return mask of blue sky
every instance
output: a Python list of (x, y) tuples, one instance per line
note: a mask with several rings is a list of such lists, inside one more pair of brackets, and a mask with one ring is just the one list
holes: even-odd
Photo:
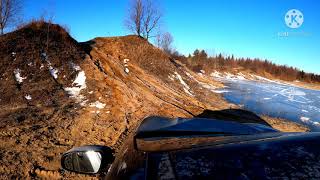
[[(237, 57), (254, 57), (268, 59), (278, 64), (284, 64), (296, 67), (306, 71), (320, 74), (320, 1), (313, 0), (216, 0), (160, 0), (158, 1), (164, 14), (162, 29), (171, 32), (175, 40), (174, 45), (178, 51), (184, 54), (192, 53), (197, 48), (206, 50), (211, 54), (222, 53), (228, 55), (234, 54)], [(128, 0), (43, 0), (39, 1), (33, 0), (27, 0), (24, 9), (25, 20), (38, 17), (42, 15), (53, 15), (54, 22), (66, 25), (70, 28), (72, 36), (79, 41), (86, 41), (98, 36), (117, 36), (129, 34), (124, 27), (123, 22), (128, 9)], [(300, 28), (294, 29), (287, 27), (284, 20), (286, 12), (291, 9), (298, 9), (303, 13), (304, 21)], [(277, 34), (287, 32), (289, 32), (289, 37), (282, 37)]]

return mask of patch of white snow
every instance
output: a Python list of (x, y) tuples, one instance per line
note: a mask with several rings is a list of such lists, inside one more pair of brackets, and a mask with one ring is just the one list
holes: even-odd
[(64, 88), (71, 97), (75, 98), (80, 101), (84, 98), (81, 94), (80, 96), (81, 89), (82, 90), (86, 88), (86, 78), (85, 73), (84, 71), (80, 71), (75, 79), (73, 83), (73, 85), (75, 85), (76, 86)]
[(128, 75), (129, 71), (129, 70), (126, 66), (125, 71)]
[(300, 117), (300, 120), (303, 122), (307, 123), (311, 122), (309, 117)]
[(190, 91), (190, 87), (188, 85), (182, 78), (180, 74), (176, 72), (174, 72), (176, 76), (176, 77), (180, 82), (183, 86), (184, 91), (191, 96), (193, 96), (193, 95)]
[(50, 65), (49, 68), (50, 73), (53, 78), (56, 79), (58, 78), (58, 70), (54, 68)]
[(25, 95), (25, 99), (27, 100), (31, 100), (32, 99), (31, 95)]
[(77, 71), (81, 71), (81, 67), (80, 66), (75, 64), (72, 62), (70, 63), (72, 68)]
[(209, 75), (214, 78), (222, 78), (222, 76), (220, 72), (216, 71), (213, 72)]
[(15, 69), (14, 71), (15, 79), (18, 83), (22, 83), (25, 78), (26, 80), (26, 77), (22, 77), (21, 74), (21, 73), (20, 69)]
[(88, 106), (93, 107), (95, 107), (99, 109), (102, 109), (107, 105), (98, 101), (97, 101), (93, 103), (89, 103), (91, 104)]

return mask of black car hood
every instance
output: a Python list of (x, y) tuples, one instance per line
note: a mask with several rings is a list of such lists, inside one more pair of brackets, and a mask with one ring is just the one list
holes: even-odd
[(282, 136), (251, 141), (246, 141), (235, 143), (210, 146), (166, 152), (152, 153), (148, 153), (148, 164), (147, 179), (161, 179), (165, 177), (173, 179), (262, 179), (289, 179), (293, 178), (300, 179), (320, 179), (320, 156), (319, 152), (320, 142), (320, 133), (282, 133)]
[(157, 133), (161, 135), (161, 131), (164, 134), (168, 134), (168, 132), (197, 133), (217, 133), (235, 135), (248, 135), (262, 133), (278, 132), (278, 131), (270, 127), (261, 124), (251, 123), (240, 123), (234, 122), (215, 119), (197, 118), (176, 118), (172, 119), (168, 118), (153, 116), (154, 117), (149, 117), (143, 120), (138, 129), (137, 134)]

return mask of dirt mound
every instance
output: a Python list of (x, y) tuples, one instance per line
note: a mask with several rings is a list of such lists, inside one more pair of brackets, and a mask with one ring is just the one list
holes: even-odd
[[(0, 150), (2, 163), (0, 169), (1, 174), (6, 178), (25, 177), (48, 177), (53, 178), (62, 176), (59, 163), (61, 153), (76, 145), (93, 144), (107, 145), (116, 149), (121, 145), (122, 140), (135, 125), (146, 116), (153, 115), (160, 115), (172, 117), (190, 117), (201, 112), (206, 108), (213, 109), (216, 105), (212, 103), (201, 102), (191, 87), (192, 83), (197, 83), (194, 79), (205, 80), (196, 74), (185, 75), (189, 70), (143, 39), (136, 36), (132, 36), (108, 38), (98, 38), (85, 43), (77, 43), (61, 26), (42, 22), (33, 22), (18, 30), (0, 37), (0, 94), (0, 106), (2, 110), (0, 114), (0, 136), (2, 144)], [(218, 99), (219, 95), (212, 95)]]
[(9, 34), (0, 37), (0, 91), (1, 95), (0, 106), (2, 108), (16, 109), (22, 107), (32, 106), (39, 107), (51, 107), (60, 106), (59, 102), (62, 101), (68, 97), (63, 88), (65, 86), (69, 86), (76, 75), (74, 64), (79, 64), (85, 57), (85, 53), (81, 49), (77, 42), (69, 36), (67, 32), (58, 25), (44, 23), (34, 22), (19, 30)]
[(24, 178), (35, 178), (39, 177), (52, 179), (64, 177), (83, 178), (89, 178), (60, 170), (60, 157), (62, 153), (75, 146), (90, 144), (111, 146), (116, 152), (127, 136), (143, 118), (153, 115), (171, 117), (191, 117), (202, 113), (205, 109), (214, 110), (229, 108), (230, 104), (226, 103), (220, 95), (215, 90), (223, 85), (202, 74), (197, 74), (146, 41), (136, 36), (132, 36), (105, 38), (97, 38), (84, 43), (77, 43), (61, 26), (40, 22), (34, 22), (16, 31), (0, 37), (0, 106), (1, 110), (0, 115), (0, 156), (1, 162), (0, 169), (1, 179)]

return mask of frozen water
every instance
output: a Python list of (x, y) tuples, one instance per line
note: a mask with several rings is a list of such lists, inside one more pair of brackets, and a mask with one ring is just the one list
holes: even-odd
[(237, 104), (243, 104), (245, 109), (252, 111), (258, 114), (266, 115), (283, 118), (305, 124), (313, 131), (320, 131), (320, 91), (306, 89), (270, 81), (262, 81), (240, 80), (235, 81), (232, 79), (225, 79), (224, 81), (227, 87), (223, 89), (219, 89), (219, 91), (223, 92), (225, 98), (230, 102)]

